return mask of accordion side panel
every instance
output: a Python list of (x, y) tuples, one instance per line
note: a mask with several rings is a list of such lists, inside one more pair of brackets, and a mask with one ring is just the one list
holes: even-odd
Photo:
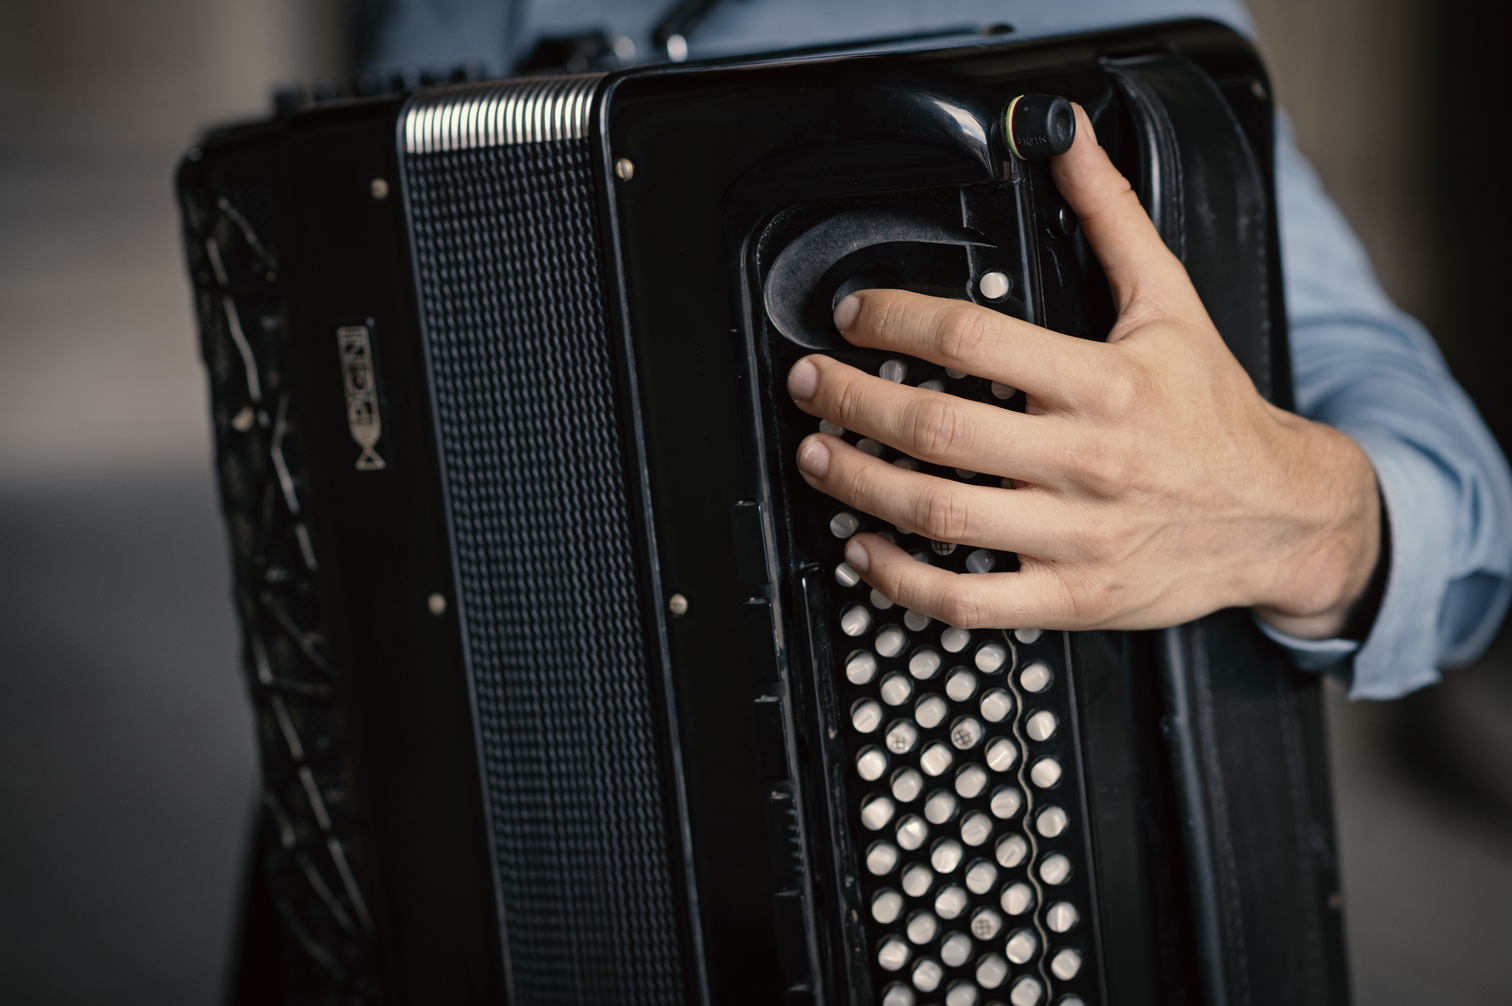
[(683, 972), (664, 803), (654, 690), (642, 620), (626, 454), (619, 431), (614, 355), (603, 304), (604, 282), (588, 139), (568, 138), (408, 155), (406, 166), (414, 249), (471, 679), (514, 1003), (675, 1003), (683, 1001)]

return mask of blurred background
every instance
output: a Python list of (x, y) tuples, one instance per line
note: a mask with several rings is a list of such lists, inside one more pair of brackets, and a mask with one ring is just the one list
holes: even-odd
[[(205, 124), (264, 112), (272, 84), (342, 77), (384, 45), (371, 29), (383, 0), (0, 0), (0, 1001), (29, 1004), (207, 1004), (218, 1000), (231, 944), (245, 824), (255, 787), (251, 724), (239, 676), (226, 553), (211, 476), (207, 412), (169, 182), (176, 159)], [(1504, 156), (1507, 5), (1449, 0), (1258, 0), (1251, 5), (1280, 96), (1328, 189), (1368, 246), (1387, 291), (1428, 325), (1504, 445), (1512, 444), (1508, 323), (1501, 304), (1512, 217)], [(1393, 704), (1346, 704), (1332, 687), (1329, 702), (1350, 947), (1358, 1006), (1483, 1006), (1512, 1002), (1512, 635), (1505, 633), (1484, 659), (1437, 687)], [(473, 0), (433, 0), (434, 17), (470, 19), (479, 33), (504, 31), (499, 5)]]

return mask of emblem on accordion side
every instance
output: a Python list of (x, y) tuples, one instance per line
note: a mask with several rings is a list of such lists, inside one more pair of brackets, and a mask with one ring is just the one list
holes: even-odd
[(369, 325), (340, 326), (336, 331), (341, 356), (349, 429), (353, 439), (362, 450), (354, 465), (357, 471), (383, 470), (387, 464), (374, 450), (382, 434), (382, 429), (372, 357)]

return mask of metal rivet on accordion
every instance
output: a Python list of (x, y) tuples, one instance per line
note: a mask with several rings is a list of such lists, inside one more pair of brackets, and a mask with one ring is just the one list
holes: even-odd
[(438, 617), (444, 614), (447, 609), (447, 600), (443, 594), (438, 592), (430, 594), (427, 600), (427, 607), (431, 614)]
[(1011, 963), (1023, 965), (1033, 958), (1038, 948), (1038, 939), (1030, 929), (1019, 929), (1009, 936), (1006, 945), (1006, 955)]
[(974, 948), (971, 938), (964, 933), (957, 932), (947, 935), (941, 942), (941, 958), (944, 964), (950, 967), (961, 967), (969, 961)]
[(982, 275), (978, 283), (978, 288), (983, 297), (990, 300), (999, 300), (1008, 295), (1011, 289), (1011, 281), (1005, 273), (998, 271), (991, 271)]
[(1019, 916), (1024, 914), (1032, 908), (1034, 903), (1034, 890), (1027, 884), (1020, 881), (1011, 885), (1005, 889), (1000, 899), (1000, 905), (1005, 912), (1013, 916)]
[(378, 177), (371, 180), (370, 187), (370, 192), (373, 199), (380, 201), (386, 199), (389, 193), (389, 183), (383, 177)]
[(944, 919), (952, 920), (958, 917), (966, 908), (969, 904), (969, 898), (966, 891), (958, 886), (953, 885), (943, 888), (936, 897), (934, 906), (937, 914)]
[(687, 598), (683, 595), (679, 593), (675, 593), (668, 598), (668, 610), (675, 617), (680, 617), (686, 614), (689, 606)]
[(1051, 960), (1051, 971), (1058, 978), (1064, 981), (1068, 981), (1076, 976), (1080, 969), (1082, 961), (1080, 953), (1071, 947), (1060, 950)]
[(634, 175), (635, 169), (633, 162), (626, 158), (620, 158), (615, 161), (614, 170), (616, 177), (623, 181), (628, 181), (632, 179)]

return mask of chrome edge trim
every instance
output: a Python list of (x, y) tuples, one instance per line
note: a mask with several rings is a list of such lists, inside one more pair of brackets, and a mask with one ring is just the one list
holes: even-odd
[(570, 76), (525, 78), (441, 88), (418, 94), (405, 109), (403, 130), (406, 154), (424, 154), (505, 145), (585, 138), (590, 132), (589, 118), (594, 90), (606, 74), (587, 74)]

